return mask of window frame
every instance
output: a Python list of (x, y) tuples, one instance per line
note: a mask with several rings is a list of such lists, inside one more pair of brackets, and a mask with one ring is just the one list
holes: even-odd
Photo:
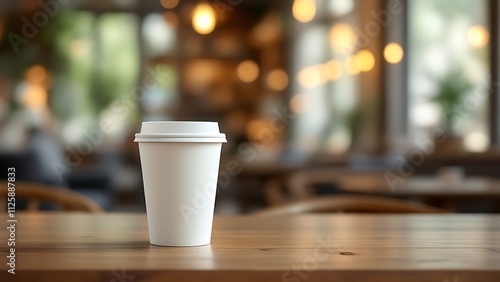
[[(405, 55), (400, 63), (392, 65), (383, 60), (383, 87), (382, 92), (383, 106), (382, 110), (385, 130), (384, 134), (386, 138), (387, 147), (390, 152), (394, 152), (407, 151), (411, 149), (408, 125), (409, 96), (408, 75), (409, 66), (408, 61), (408, 52), (412, 51), (408, 41), (409, 23), (409, 0), (382, 0), (382, 7), (387, 7), (392, 1), (398, 1), (403, 7), (403, 12), (397, 15), (394, 15), (392, 20), (385, 30), (383, 41), (384, 46), (391, 42), (398, 42), (403, 48)], [(489, 68), (490, 76), (488, 93), (489, 117), (490, 147), (485, 152), (473, 154), (486, 154), (493, 150), (500, 150), (500, 100), (498, 97), (500, 82), (500, 57), (499, 53), (500, 43), (500, 5), (497, 0), (488, 0), (488, 21), (490, 33), (489, 49), (490, 55), (490, 64)], [(464, 154), (469, 154), (469, 152), (464, 152)]]

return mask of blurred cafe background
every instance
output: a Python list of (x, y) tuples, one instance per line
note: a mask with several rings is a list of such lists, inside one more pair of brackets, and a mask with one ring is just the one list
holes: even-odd
[(267, 207), (319, 194), (369, 194), (415, 201), (460, 212), (500, 212), (500, 104), (498, 96), (499, 67), (499, 3), (494, 0), (205, 0), (1, 0), (0, 8), (0, 179), (7, 179), (7, 168), (16, 167), (16, 180), (40, 183), (84, 194), (108, 211), (144, 211), (145, 207), (138, 149), (133, 139), (142, 121), (171, 120), (217, 121), (229, 142), (223, 146), (215, 213), (226, 214), (248, 213)]

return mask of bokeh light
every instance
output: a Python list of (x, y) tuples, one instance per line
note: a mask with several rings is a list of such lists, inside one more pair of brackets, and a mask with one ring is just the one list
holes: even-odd
[(270, 128), (269, 127), (269, 123), (267, 120), (263, 119), (254, 119), (247, 124), (246, 131), (247, 136), (249, 140), (256, 141), (261, 141), (261, 139), (265, 134), (265, 130)]
[(168, 9), (172, 9), (176, 7), (179, 3), (179, 0), (161, 0), (160, 2), (163, 8)]
[(168, 11), (164, 13), (163, 14), (164, 19), (167, 24), (168, 25), (172, 27), (177, 27), (179, 23), (179, 19), (177, 14), (173, 11)]
[(39, 84), (43, 82), (47, 77), (47, 70), (42, 66), (40, 65), (36, 65), (31, 67), (26, 71), (26, 76), (25, 74), (26, 80), (27, 82), (33, 84)]
[(331, 27), (329, 34), (330, 45), (333, 50), (341, 54), (349, 55), (354, 49), (357, 43), (357, 36), (355, 32), (351, 26), (345, 23), (338, 23)]
[(361, 71), (361, 69), (360, 69), (355, 55), (348, 57), (345, 62), (345, 67), (347, 72), (352, 75), (356, 75), (360, 73)]
[(321, 84), (322, 80), (322, 75), (321, 71), (318, 67), (314, 66), (309, 66), (311, 67), (302, 68), (304, 69), (300, 70), (297, 76), (298, 83), (301, 87), (306, 88), (313, 88)]
[(467, 32), (467, 37), (470, 44), (474, 47), (480, 49), (480, 48), (484, 48), (487, 44), (489, 40), (489, 34), (485, 27), (481, 25), (477, 25), (470, 27)]
[(367, 72), (373, 69), (375, 65), (375, 59), (373, 53), (370, 51), (365, 49), (360, 51), (356, 54), (356, 63), (358, 67), (361, 71)]
[(213, 8), (210, 4), (206, 3), (199, 3), (195, 8), (193, 12), (192, 20), (192, 24), (195, 31), (199, 33), (204, 35), (209, 34), (215, 29), (216, 21), (216, 16), (215, 12)]
[(47, 106), (48, 95), (46, 89), (42, 86), (38, 84), (28, 84), (28, 85), (22, 95), (22, 104), (27, 108), (34, 111), (38, 111), (41, 110)]
[(296, 94), (290, 99), (289, 106), (292, 112), (296, 114), (303, 114), (307, 112), (309, 110), (310, 104), (309, 98), (304, 94)]
[(336, 0), (332, 1), (327, 1), (329, 10), (330, 11), (332, 15), (339, 16), (347, 15), (353, 11), (355, 5), (353, 0)]
[(266, 81), (267, 86), (272, 90), (277, 91), (281, 91), (285, 89), (288, 85), (289, 80), (287, 74), (284, 70), (280, 69), (275, 69), (270, 72), (267, 76)]
[(333, 81), (339, 79), (342, 74), (342, 67), (341, 63), (336, 60), (328, 60), (324, 65), (324, 70), (325, 74), (328, 79)]
[(392, 64), (396, 64), (400, 62), (403, 58), (404, 54), (403, 48), (397, 43), (392, 42), (386, 45), (384, 49), (384, 57), (387, 62)]
[(296, 0), (293, 2), (292, 9), (292, 13), (295, 19), (300, 22), (305, 23), (309, 22), (314, 19), (314, 18), (316, 14), (316, 5), (315, 0)]
[(245, 60), (240, 63), (237, 67), (237, 75), (238, 77), (241, 81), (249, 83), (254, 81), (258, 78), (259, 74), (259, 68), (256, 62), (251, 60)]
[(483, 152), (487, 150), (490, 144), (489, 139), (489, 138), (485, 133), (476, 131), (477, 132), (472, 132), (467, 134), (464, 139), (463, 144), (467, 151), (474, 152)]

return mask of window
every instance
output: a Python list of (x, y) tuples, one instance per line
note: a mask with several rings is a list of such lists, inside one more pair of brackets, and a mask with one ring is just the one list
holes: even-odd
[[(373, 71), (376, 64), (376, 60), (372, 46), (377, 44), (376, 39), (371, 39), (366, 46), (360, 44), (359, 29), (363, 24), (365, 19), (357, 18), (355, 10), (355, 1), (348, 0), (338, 1), (318, 1), (296, 0), (294, 4), (293, 13), (296, 21), (294, 28), (294, 51), (292, 60), (294, 64), (292, 71), (296, 76), (289, 105), (291, 110), (298, 115), (294, 123), (292, 142), (300, 151), (311, 152), (320, 151), (335, 154), (343, 154), (360, 140), (359, 135), (369, 133), (361, 129), (370, 115), (375, 113), (374, 109), (377, 105), (373, 98), (378, 94), (372, 89), (364, 89), (360, 82), (368, 80), (372, 83)], [(314, 10), (307, 5), (317, 5), (315, 18), (311, 17), (308, 13)], [(376, 9), (376, 3), (372, 1), (364, 1), (369, 8)]]
[(482, 152), (488, 150), (490, 137), (489, 129), (488, 96), (490, 76), (489, 72), (490, 68), (488, 13), (488, 0), (459, 0), (455, 1), (441, 0), (419, 0), (409, 2), (408, 37), (409, 44), (408, 69), (408, 132), (411, 140), (419, 140), (429, 137), (431, 131), (436, 128), (443, 129), (450, 137), (461, 138), (465, 151)]
[(65, 143), (75, 143), (84, 138), (85, 133), (95, 128), (105, 119), (112, 121), (114, 125), (112, 130), (105, 130), (113, 140), (112, 136), (123, 134), (127, 123), (137, 110), (134, 104), (127, 112), (113, 113), (110, 108), (116, 100), (120, 99), (131, 92), (139, 81), (137, 79), (140, 65), (139, 56), (138, 26), (139, 20), (135, 15), (127, 13), (108, 13), (97, 16), (90, 12), (70, 11), (62, 11), (47, 28), (47, 34), (53, 36), (53, 43), (56, 48), (57, 68), (47, 70), (54, 79), (54, 85), (50, 94), (51, 108), (55, 117), (62, 126), (62, 138)]

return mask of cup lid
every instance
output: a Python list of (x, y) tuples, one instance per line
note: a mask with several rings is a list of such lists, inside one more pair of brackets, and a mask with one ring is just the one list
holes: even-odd
[(150, 121), (148, 122), (142, 122), (141, 133), (197, 133), (197, 134), (204, 133), (219, 133), (219, 127), (217, 122), (211, 122), (189, 121)]
[(219, 132), (219, 127), (217, 122), (205, 122), (183, 121), (154, 121), (150, 122), (143, 122), (141, 128), (141, 132), (135, 134), (135, 138), (134, 142), (212, 142), (223, 143), (227, 142), (224, 134)]

